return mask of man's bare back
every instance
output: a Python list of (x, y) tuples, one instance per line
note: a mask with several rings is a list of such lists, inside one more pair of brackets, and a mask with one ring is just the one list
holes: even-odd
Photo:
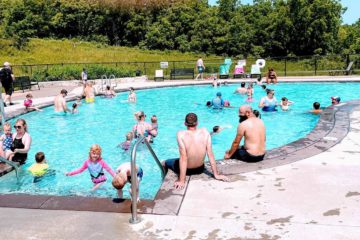
[(186, 153), (188, 162), (187, 163), (187, 168), (190, 169), (199, 167), (203, 165), (207, 150), (207, 145), (210, 135), (206, 129), (202, 128), (201, 129), (187, 130), (183, 130), (178, 132), (177, 137), (180, 149), (181, 147)]
[(56, 96), (54, 102), (55, 113), (56, 112), (66, 112), (66, 103), (65, 99), (62, 95), (61, 93), (60, 95)]
[(256, 156), (265, 154), (265, 127), (263, 121), (255, 117), (253, 117), (248, 119), (243, 123), (244, 135), (244, 147), (247, 151), (249, 153)]

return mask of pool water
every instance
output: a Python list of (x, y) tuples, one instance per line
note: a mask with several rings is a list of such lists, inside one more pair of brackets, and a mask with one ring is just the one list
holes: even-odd
[[(22, 193), (46, 195), (81, 196), (116, 197), (116, 193), (111, 184), (111, 176), (106, 173), (108, 180), (97, 192), (90, 192), (92, 185), (89, 174), (87, 170), (78, 175), (66, 177), (64, 173), (80, 167), (87, 158), (90, 146), (95, 143), (99, 144), (103, 150), (103, 158), (114, 170), (122, 163), (130, 160), (130, 152), (125, 152), (116, 146), (125, 140), (125, 134), (130, 131), (135, 123), (133, 115), (136, 111), (143, 110), (147, 116), (146, 120), (150, 122), (150, 117), (154, 114), (158, 116), (159, 133), (152, 145), (155, 152), (161, 160), (179, 156), (176, 138), (176, 131), (186, 129), (184, 125), (184, 118), (187, 113), (193, 112), (198, 115), (199, 127), (206, 127), (210, 132), (215, 125), (226, 127), (223, 131), (213, 137), (213, 149), (216, 159), (221, 159), (224, 155), (225, 150), (229, 149), (235, 136), (238, 123), (238, 107), (245, 103), (246, 97), (233, 93), (239, 84), (214, 88), (210, 86), (192, 86), (143, 90), (137, 91), (138, 102), (134, 104), (126, 103), (127, 93), (119, 93), (117, 97), (112, 99), (96, 98), (95, 104), (82, 104), (79, 108), (79, 113), (73, 115), (61, 116), (54, 115), (52, 107), (45, 108), (43, 112), (32, 112), (22, 116), (28, 123), (29, 132), (32, 137), (32, 144), (27, 163), (22, 168), (20, 175), (20, 182), (17, 183), (13, 172), (0, 178), (0, 193)], [(357, 99), (360, 88), (360, 83), (281, 83), (268, 86), (275, 90), (275, 96), (279, 101), (285, 96), (294, 103), (287, 112), (261, 112), (266, 127), (267, 149), (278, 147), (303, 137), (313, 129), (319, 117), (308, 113), (315, 101), (320, 102), (323, 108), (331, 104), (330, 96), (341, 96), (342, 101)], [(137, 153), (137, 163), (144, 169), (144, 174), (140, 189), (140, 198), (145, 199), (153, 199), (161, 184), (161, 177), (160, 170), (147, 149), (143, 145)], [(48, 176), (37, 183), (33, 183), (33, 178), (26, 170), (34, 161), (34, 154), (39, 151), (44, 152), (51, 168), (56, 173)], [(229, 100), (233, 108), (226, 108), (221, 111), (209, 109), (205, 105), (206, 101), (211, 100), (220, 91), (224, 100)], [(256, 109), (261, 97), (266, 95), (260, 86), (255, 86), (254, 102), (250, 104)], [(127, 184), (124, 193), (124, 197), (129, 197)], [(73, 103), (68, 103), (69, 108)], [(15, 124), (13, 119), (10, 124)]]

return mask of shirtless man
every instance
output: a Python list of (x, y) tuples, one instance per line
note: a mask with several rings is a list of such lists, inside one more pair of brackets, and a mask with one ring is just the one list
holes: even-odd
[(55, 112), (62, 112), (66, 113), (67, 112), (71, 112), (71, 110), (67, 108), (65, 97), (67, 96), (67, 90), (63, 89), (62, 89), (60, 93), (60, 94), (55, 97), (54, 104)]
[(227, 177), (223, 175), (219, 175), (217, 169), (212, 149), (211, 138), (210, 134), (205, 128), (197, 129), (197, 115), (193, 113), (186, 114), (185, 123), (187, 130), (182, 130), (177, 133), (177, 138), (180, 155), (180, 159), (170, 159), (162, 162), (165, 169), (170, 169), (179, 175), (178, 180), (174, 184), (175, 189), (184, 189), (185, 183), (186, 175), (200, 174), (205, 170), (204, 161), (206, 155), (208, 156), (215, 179), (219, 180), (228, 181)]
[[(230, 149), (225, 154), (224, 159), (235, 159), (242, 160), (248, 162), (257, 162), (263, 160), (265, 153), (265, 143), (266, 139), (265, 132), (265, 128), (264, 124), (261, 119), (257, 118), (253, 113), (252, 108), (248, 105), (244, 105), (239, 108), (239, 112), (240, 122), (237, 129), (237, 134), (234, 140)], [(241, 140), (244, 136), (244, 146), (238, 148)]]
[(95, 100), (95, 89), (93, 88), (93, 84), (90, 82), (89, 81), (86, 85), (85, 90), (84, 88), (85, 102), (88, 103), (93, 103)]
[(247, 88), (245, 86), (245, 82), (242, 82), (239, 88), (236, 89), (234, 93), (244, 95), (247, 93)]

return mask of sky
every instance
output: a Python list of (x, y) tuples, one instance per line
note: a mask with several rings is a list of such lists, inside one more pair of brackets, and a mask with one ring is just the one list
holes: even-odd
[[(346, 24), (352, 24), (356, 22), (360, 17), (360, 1), (358, 0), (342, 0), (340, 1), (343, 7), (347, 7), (348, 8), (346, 12), (343, 15), (343, 23)], [(252, 0), (241, 0), (241, 3), (244, 4), (252, 3), (254, 1)], [(217, 0), (208, 0), (209, 4), (213, 4), (212, 5), (216, 4)]]

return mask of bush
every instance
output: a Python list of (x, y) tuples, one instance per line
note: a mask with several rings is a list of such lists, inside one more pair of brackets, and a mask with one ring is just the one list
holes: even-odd
[[(32, 78), (39, 81), (48, 81), (67, 80), (71, 80), (80, 79), (82, 70), (84, 66), (78, 65), (54, 65), (46, 67), (41, 69), (37, 69), (33, 71)], [(118, 78), (121, 77), (131, 77), (135, 76), (135, 69), (129, 68), (112, 66), (100, 65), (90, 65), (86, 67), (88, 74), (88, 79), (100, 79), (104, 75), (108, 76), (113, 75)]]

